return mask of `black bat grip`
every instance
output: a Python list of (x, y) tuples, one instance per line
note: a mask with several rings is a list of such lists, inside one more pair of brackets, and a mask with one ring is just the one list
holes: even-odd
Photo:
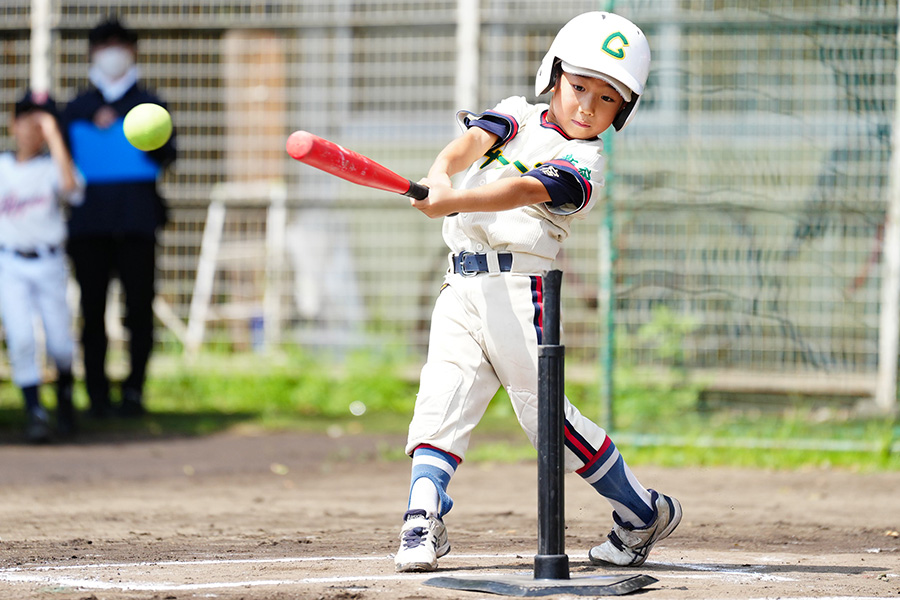
[[(429, 193), (429, 188), (420, 184), (410, 181), (410, 187), (408, 191), (404, 195), (413, 198), (417, 200), (422, 200), (428, 197)], [(455, 216), (459, 213), (453, 213), (447, 216)]]
[(404, 195), (413, 198), (417, 200), (422, 200), (428, 197), (429, 193), (429, 188), (420, 184), (410, 181), (410, 186), (408, 191), (403, 194)]

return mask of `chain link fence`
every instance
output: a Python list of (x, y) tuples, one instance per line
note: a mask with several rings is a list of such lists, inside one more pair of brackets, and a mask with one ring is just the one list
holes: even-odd
[[(593, 1), (482, 0), (477, 4), (478, 68), (474, 105), (459, 107), (457, 25), (462, 16), (456, 2), (280, 1), (99, 2), (51, 0), (51, 88), (57, 99), (69, 100), (87, 80), (87, 30), (112, 11), (140, 33), (139, 64), (144, 82), (169, 102), (178, 134), (180, 158), (161, 184), (173, 217), (161, 238), (158, 345), (165, 352), (191, 347), (237, 352), (276, 346), (338, 352), (388, 348), (424, 357), (430, 311), (447, 263), (439, 225), (410, 210), (404, 198), (347, 184), (291, 161), (283, 150), (286, 137), (304, 128), (375, 158), (414, 180), (425, 174), (434, 155), (456, 134), (456, 109), (481, 110), (512, 94), (532, 97), (535, 68), (559, 27), (578, 12), (610, 7), (643, 26), (655, 54), (647, 90), (634, 123), (609, 140), (608, 204), (575, 226), (558, 266), (564, 271), (565, 341), (570, 362), (595, 368), (605, 344), (614, 339), (618, 362), (743, 373), (749, 380), (832, 381), (870, 390), (878, 365), (881, 247), (885, 226), (897, 54), (897, 0), (767, 0), (642, 0), (615, 5)], [(7, 0), (0, 9), (1, 106), (6, 113), (29, 79), (30, 1)], [(206, 248), (213, 273), (201, 325), (195, 309), (204, 234), (215, 194), (224, 199), (219, 244)], [(190, 327), (202, 329), (202, 344), (191, 346)], [(0, 150), (10, 146), (4, 122), (0, 127)]]

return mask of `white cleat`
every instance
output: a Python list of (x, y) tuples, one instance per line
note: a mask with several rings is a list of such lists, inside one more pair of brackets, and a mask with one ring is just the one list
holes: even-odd
[(428, 514), (423, 510), (409, 510), (404, 516), (404, 522), (400, 534), (400, 547), (395, 557), (395, 567), (398, 572), (433, 571), (437, 568), (437, 559), (447, 554), (450, 548), (446, 527), (440, 517), (434, 514)]
[(589, 552), (589, 559), (593, 564), (631, 567), (642, 566), (655, 543), (667, 537), (676, 529), (682, 518), (682, 509), (680, 503), (674, 498), (660, 494), (654, 490), (650, 490), (656, 516), (651, 524), (643, 528), (634, 528), (623, 522), (613, 513), (615, 524), (606, 541), (600, 545), (593, 547)]

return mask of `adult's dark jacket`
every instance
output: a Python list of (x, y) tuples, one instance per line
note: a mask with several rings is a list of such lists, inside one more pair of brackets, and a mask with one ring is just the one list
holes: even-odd
[[(62, 115), (63, 127), (77, 166), (84, 171), (89, 162), (92, 166), (85, 173), (87, 182), (84, 204), (72, 207), (69, 222), (69, 238), (97, 236), (131, 236), (155, 238), (157, 231), (167, 221), (167, 207), (157, 188), (157, 177), (151, 173), (153, 168), (162, 170), (176, 159), (175, 134), (164, 146), (141, 157), (134, 158), (140, 153), (125, 142), (122, 130), (122, 118), (136, 105), (149, 102), (166, 106), (159, 98), (136, 84), (115, 102), (107, 103), (96, 87), (84, 92), (68, 103)], [(113, 107), (119, 118), (108, 131), (102, 131), (93, 126), (93, 118), (97, 111), (107, 105)], [(141, 174), (133, 175), (135, 160), (143, 160), (151, 166), (143, 165)], [(91, 176), (98, 169), (114, 175)], [(103, 136), (112, 136), (107, 144)]]

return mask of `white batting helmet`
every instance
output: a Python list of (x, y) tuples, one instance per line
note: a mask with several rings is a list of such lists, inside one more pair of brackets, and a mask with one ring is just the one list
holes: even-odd
[(558, 68), (574, 74), (598, 78), (608, 81), (625, 98), (625, 103), (613, 123), (617, 131), (623, 128), (633, 117), (647, 81), (651, 56), (649, 44), (641, 29), (627, 19), (615, 14), (606, 12), (587, 12), (574, 17), (560, 29), (538, 69), (535, 81), (535, 94), (539, 96), (549, 91), (555, 83)]

